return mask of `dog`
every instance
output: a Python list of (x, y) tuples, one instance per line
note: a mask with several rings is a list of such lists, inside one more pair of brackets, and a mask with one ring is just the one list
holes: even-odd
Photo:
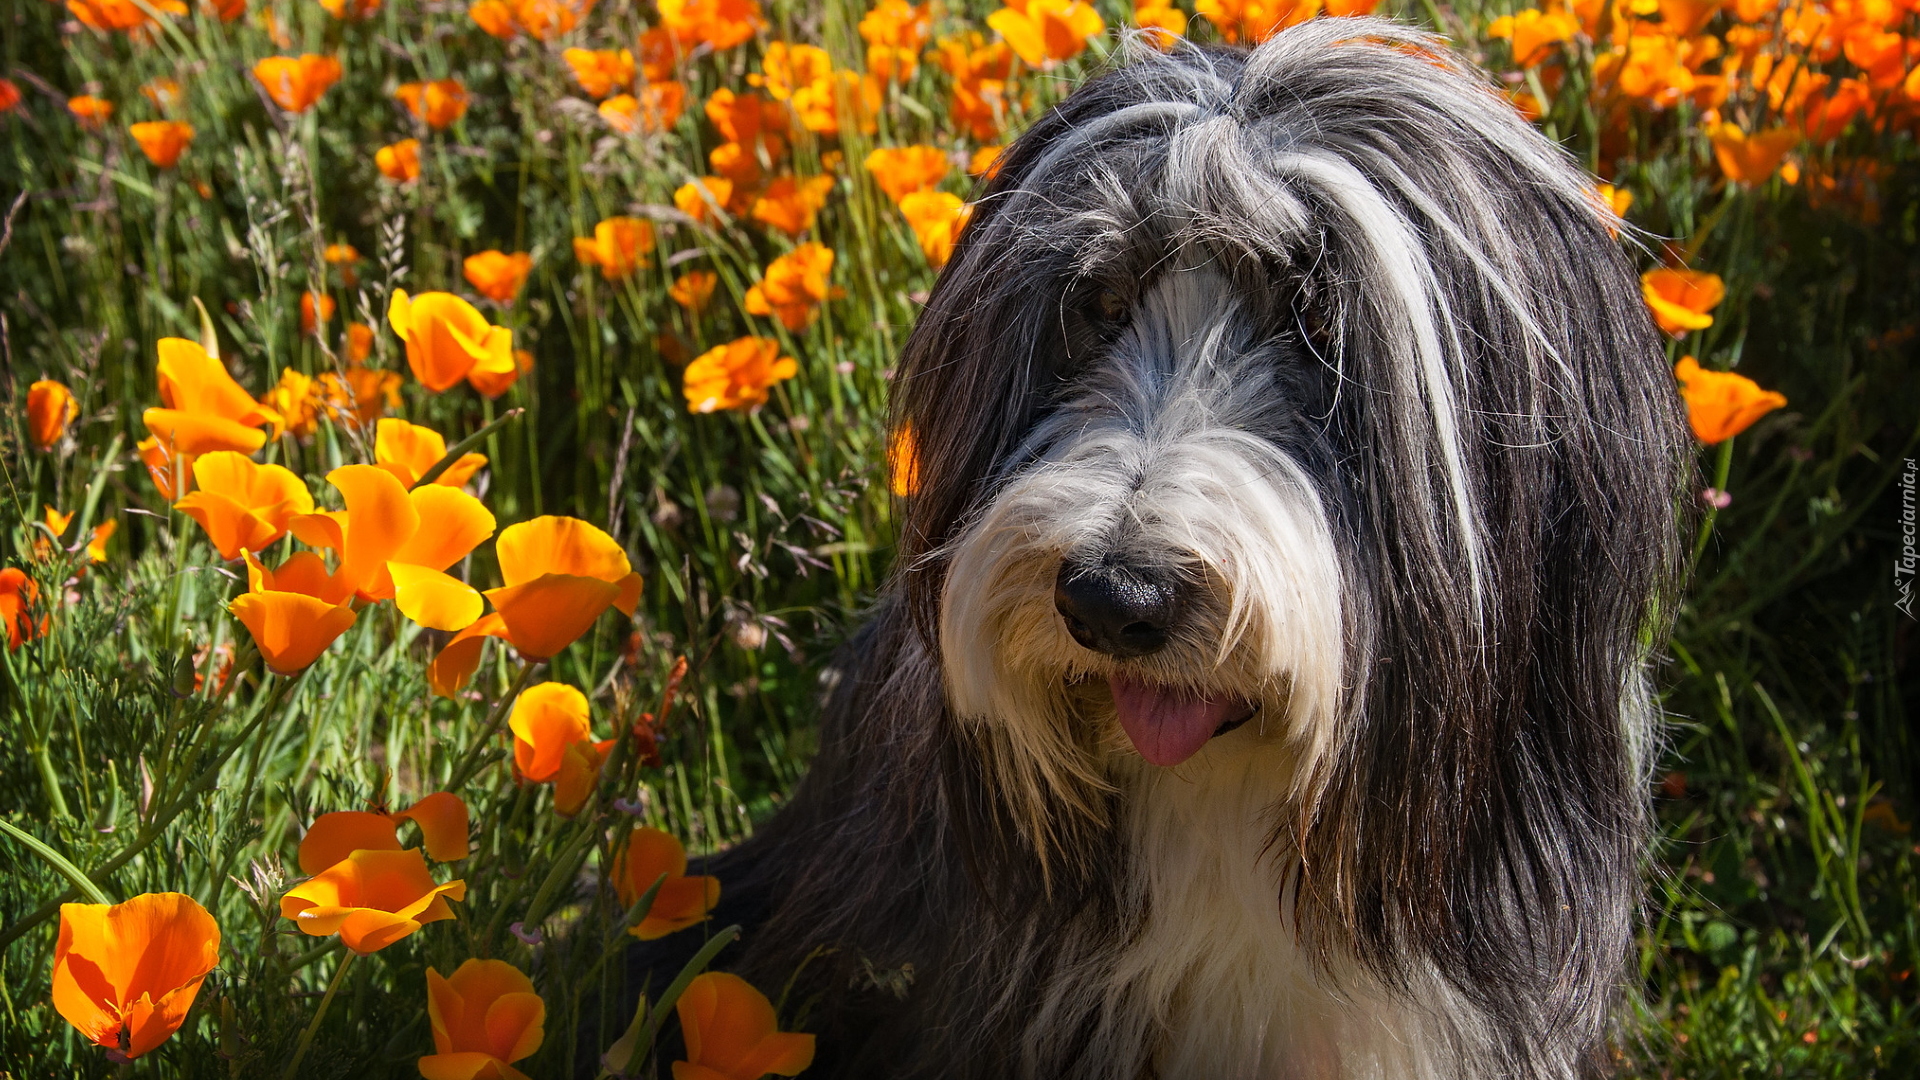
[(826, 672), (819, 754), (789, 804), (749, 842), (711, 861), (729, 897), (719, 917), (750, 924), (729, 965), (788, 1000), (820, 1038), (814, 1077), (940, 1078), (1563, 1078), (1598, 1072), (1620, 1008), (1649, 827), (1648, 773), (1660, 726), (1651, 677), (1677, 603), (1691, 454), (1674, 385), (1612, 215), (1586, 174), (1436, 38), (1386, 21), (1330, 17), (1291, 27), (1251, 50), (1129, 43), (1123, 61), (1070, 96), (1006, 149), (903, 351), (894, 409), (920, 460), (919, 490), (900, 501), (898, 565), (874, 613)]

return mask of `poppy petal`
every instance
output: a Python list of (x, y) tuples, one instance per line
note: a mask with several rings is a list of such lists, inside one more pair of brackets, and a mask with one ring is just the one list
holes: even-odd
[(302, 873), (310, 876), (319, 874), (348, 858), (356, 850), (401, 850), (393, 820), (385, 815), (362, 811), (340, 811), (320, 815), (308, 829), (298, 848), (298, 864)]
[(464, 859), (470, 852), (470, 817), (467, 805), (460, 797), (450, 792), (437, 792), (423, 798), (406, 811), (393, 815), (397, 819), (412, 820), (419, 826), (423, 844), (428, 855), (436, 861), (446, 862)]
[(478, 499), (457, 487), (432, 484), (412, 489), (407, 495), (421, 525), (391, 557), (392, 562), (405, 563), (442, 571), (464, 558), (494, 533), (496, 522), (494, 516)]
[(427, 674), (430, 690), (437, 696), (451, 698), (463, 688), (478, 669), (485, 639), (490, 636), (505, 638), (505, 620), (496, 612), (484, 616), (457, 634), (430, 663)]
[(445, 573), (427, 567), (395, 562), (387, 565), (394, 584), (395, 605), (405, 616), (422, 627), (446, 631), (457, 631), (475, 622), (485, 610), (479, 591)]
[(619, 597), (619, 587), (598, 578), (559, 574), (547, 574), (526, 583), (487, 591), (485, 595), (505, 622), (508, 640), (526, 657), (542, 660), (550, 659), (588, 631), (603, 612)]
[(323, 600), (293, 592), (246, 593), (229, 603), (229, 609), (249, 630), (268, 667), (279, 674), (293, 674), (311, 665), (330, 644), (354, 624), (357, 614), (348, 606), (330, 604)]

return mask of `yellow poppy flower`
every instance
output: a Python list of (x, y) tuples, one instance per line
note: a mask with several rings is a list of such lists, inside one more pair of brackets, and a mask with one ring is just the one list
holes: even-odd
[(465, 379), (469, 371), (484, 359), (512, 364), (512, 332), (509, 328), (492, 326), (468, 301), (448, 292), (427, 292), (411, 298), (405, 290), (397, 289), (392, 294), (388, 315), (389, 323), (406, 344), (408, 364), (417, 380), (433, 392), (443, 392)]
[(199, 523), (223, 559), (237, 559), (243, 550), (260, 551), (284, 536), (293, 517), (313, 512), (313, 499), (301, 477), (277, 464), (258, 464), (243, 454), (231, 451), (217, 451), (200, 456), (192, 465), (197, 489), (173, 505)]

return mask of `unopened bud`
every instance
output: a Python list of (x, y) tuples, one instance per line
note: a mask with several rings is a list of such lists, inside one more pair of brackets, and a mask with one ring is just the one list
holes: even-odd
[(172, 665), (170, 690), (176, 697), (184, 699), (192, 696), (197, 688), (197, 672), (193, 652), (190, 648), (181, 654)]

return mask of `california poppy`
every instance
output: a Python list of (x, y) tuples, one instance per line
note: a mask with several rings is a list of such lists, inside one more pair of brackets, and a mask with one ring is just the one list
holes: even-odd
[(377, 12), (381, 5), (381, 0), (320, 0), (321, 6), (337, 19), (365, 20)]
[(228, 603), (228, 609), (246, 626), (268, 669), (284, 675), (292, 675), (311, 665), (357, 619), (348, 597), (335, 598), (338, 591), (323, 559), (312, 551), (297, 552), (275, 570), (268, 571), (249, 553), (244, 553), (248, 563), (249, 590)]
[(1529, 8), (1496, 18), (1487, 28), (1488, 37), (1509, 40), (1513, 64), (1523, 68), (1531, 68), (1543, 62), (1551, 56), (1556, 46), (1573, 40), (1580, 30), (1579, 22), (1574, 16), (1563, 11), (1550, 11)]
[(594, 0), (512, 0), (515, 22), (531, 36), (540, 41), (545, 42), (571, 32), (594, 5)]
[[(431, 429), (396, 418), (384, 418), (377, 423), (375, 445), (375, 464), (391, 473), (406, 487), (410, 488), (417, 484), (424, 473), (445, 456), (447, 451), (444, 437)], [(468, 452), (436, 478), (434, 483), (461, 488), (487, 463), (486, 455)]]
[(953, 193), (938, 191), (918, 191), (908, 194), (900, 203), (900, 209), (907, 220), (924, 255), (935, 269), (945, 266), (972, 209)]
[(173, 500), (177, 494), (183, 494), (191, 487), (193, 455), (181, 453), (156, 437), (150, 437), (139, 442), (136, 449), (156, 488), (164, 499)]
[(1784, 157), (1800, 142), (1801, 134), (1792, 128), (1779, 127), (1749, 134), (1729, 122), (1709, 126), (1707, 130), (1719, 167), (1728, 180), (1749, 186), (1764, 182), (1776, 171)]
[(704, 43), (717, 51), (733, 48), (749, 40), (764, 26), (759, 3), (755, 0), (660, 0), (658, 7), (662, 24), (681, 40), (690, 44)]
[(677, 278), (669, 288), (669, 297), (690, 311), (697, 312), (703, 309), (711, 298), (717, 285), (718, 277), (713, 271), (701, 270), (691, 270)]
[(90, 562), (97, 563), (105, 561), (107, 544), (118, 528), (118, 521), (108, 520), (93, 527), (87, 546)]
[(754, 219), (784, 232), (796, 238), (813, 227), (817, 213), (825, 204), (835, 182), (832, 176), (817, 176), (807, 178), (781, 177), (771, 182), (763, 193), (755, 199), (751, 212)]
[(592, 238), (574, 237), (573, 247), (576, 258), (584, 264), (598, 267), (605, 280), (616, 280), (630, 276), (645, 263), (646, 257), (654, 248), (655, 240), (651, 222), (623, 215), (601, 220), (595, 227)]
[(144, 5), (128, 0), (67, 0), (66, 8), (82, 24), (100, 31), (133, 31), (143, 29), (154, 22), (150, 11), (170, 15), (186, 15), (189, 9), (179, 0), (159, 0)]
[(518, 27), (511, 8), (502, 0), (477, 0), (468, 7), (469, 17), (489, 35), (501, 40), (511, 40), (518, 35)]
[(181, 121), (159, 120), (131, 124), (128, 130), (147, 158), (156, 166), (162, 169), (172, 168), (194, 137), (195, 131), (191, 125)]
[(778, 341), (749, 335), (711, 349), (689, 363), (683, 375), (683, 393), (692, 412), (705, 413), (726, 409), (749, 409), (765, 404), (772, 385), (796, 375), (797, 361), (780, 355)]
[(22, 95), (17, 84), (10, 79), (0, 78), (0, 113), (10, 112), (18, 108), (22, 100)]
[(1196, 0), (1196, 13), (1213, 24), (1226, 42), (1234, 44), (1257, 44), (1268, 39), (1281, 30), (1312, 18), (1320, 9), (1320, 0)]
[(631, 86), (635, 75), (635, 62), (631, 50), (592, 50), (568, 47), (562, 54), (584, 92), (592, 98), (599, 99)]
[(1149, 41), (1163, 51), (1170, 49), (1175, 40), (1186, 34), (1188, 22), (1185, 12), (1172, 5), (1169, 0), (1140, 0), (1134, 6), (1134, 21), (1145, 33)]
[(808, 242), (777, 258), (769, 264), (761, 281), (750, 287), (744, 299), (744, 308), (751, 314), (776, 316), (788, 330), (797, 331), (805, 329), (814, 320), (819, 305), (839, 294), (830, 284), (829, 279), (835, 260), (835, 251), (817, 242)]
[(419, 849), (392, 851), (356, 849), (343, 859), (284, 894), (280, 911), (310, 937), (338, 934), (344, 945), (360, 956), (376, 952), (417, 931), (423, 924), (455, 917), (446, 901), (464, 899), (466, 888), (462, 880), (436, 884)]
[(1687, 406), (1690, 427), (1703, 444), (1713, 445), (1731, 438), (1745, 430), (1764, 415), (1788, 404), (1783, 394), (1762, 389), (1751, 379), (1733, 372), (1713, 371), (1701, 368), (1693, 356), (1685, 356), (1675, 366), (1675, 375)]
[(631, 617), (640, 594), (641, 576), (633, 571), (625, 551), (608, 534), (589, 523), (569, 517), (545, 516), (502, 529), (494, 549), (504, 585), (485, 594), (503, 620), (505, 636), (525, 657), (547, 660), (585, 633), (609, 606)]
[(217, 358), (208, 355), (198, 342), (180, 338), (161, 338), (157, 344), (157, 377), (162, 406), (145, 410), (142, 418), (150, 433), (178, 452), (194, 455), (220, 450), (234, 450), (249, 454), (263, 447), (270, 434), (258, 429), (267, 424), (273, 437), (279, 436), (283, 422), (277, 413), (259, 402), (238, 385)]
[(674, 199), (676, 207), (700, 224), (713, 224), (717, 221), (716, 210), (725, 210), (732, 198), (734, 187), (733, 182), (723, 177), (704, 176), (695, 181), (686, 183), (675, 190)]
[(1711, 327), (1713, 319), (1709, 312), (1724, 299), (1724, 284), (1719, 276), (1707, 272), (1681, 269), (1659, 268), (1642, 274), (1643, 295), (1655, 320), (1662, 330), (1675, 337), (1682, 337), (1686, 332)]
[[(31, 612), (38, 595), (38, 584), (17, 566), (0, 569), (0, 624), (4, 624), (9, 651), (15, 651), (26, 641), (36, 636), (36, 628)], [(44, 632), (44, 618), (40, 629)]]
[(1105, 30), (1104, 21), (1092, 5), (1081, 0), (1014, 0), (987, 17), (987, 24), (999, 33), (1028, 66), (1038, 68), (1051, 62), (1071, 59), (1085, 50), (1088, 41)]
[(87, 1039), (133, 1060), (153, 1051), (182, 1025), (202, 983), (217, 964), (221, 935), (217, 922), (199, 903), (182, 893), (145, 893), (118, 904), (63, 904), (52, 972), (52, 996), (55, 1009)]
[(428, 292), (412, 298), (403, 290), (393, 290), (387, 320), (405, 343), (409, 367), (420, 383), (436, 393), (445, 391), (464, 379), (472, 368), (484, 358), (504, 359), (511, 365), (512, 333), (509, 328), (492, 326), (468, 301), (448, 292)]
[(706, 972), (694, 978), (675, 1005), (689, 1060), (673, 1063), (674, 1080), (758, 1080), (769, 1073), (792, 1077), (811, 1065), (815, 1051), (815, 1036), (780, 1032), (774, 1008), (765, 996), (739, 976), (723, 972)]
[(61, 382), (50, 380), (38, 380), (29, 387), (26, 404), (29, 437), (36, 447), (43, 450), (51, 448), (65, 433), (70, 424), (78, 415), (78, 404), (70, 390)]
[(301, 113), (312, 107), (327, 90), (342, 77), (342, 67), (337, 59), (327, 55), (307, 53), (297, 57), (275, 56), (259, 60), (252, 69), (254, 75), (270, 98), (283, 109), (295, 113)]
[(81, 126), (89, 130), (98, 130), (113, 114), (115, 108), (112, 102), (94, 95), (78, 95), (68, 99), (67, 105), (70, 112)]
[(627, 932), (643, 940), (653, 940), (704, 921), (719, 901), (721, 888), (718, 878), (707, 876), (686, 876), (687, 858), (681, 843), (672, 835), (656, 828), (640, 827), (629, 833), (627, 847), (613, 860), (612, 881), (623, 907), (631, 907), (662, 875), (666, 875), (648, 915)]
[(317, 432), (319, 419), (324, 403), (314, 380), (291, 368), (284, 368), (280, 380), (261, 397), (262, 403), (280, 415), (286, 431), (302, 438), (310, 436)]
[(223, 559), (237, 559), (243, 550), (261, 551), (285, 535), (292, 517), (313, 512), (314, 503), (304, 481), (296, 474), (277, 464), (258, 464), (240, 452), (218, 451), (199, 456), (193, 467), (197, 489), (173, 505), (199, 523)]
[(588, 702), (581, 690), (567, 684), (550, 682), (529, 687), (515, 700), (508, 724), (514, 736), (514, 763), (519, 774), (531, 783), (555, 783), (554, 804), (557, 813), (568, 818), (579, 812), (593, 788), (606, 757), (616, 740), (594, 741)]
[(515, 299), (531, 269), (533, 259), (529, 253), (521, 252), (509, 254), (496, 250), (487, 250), (468, 257), (462, 262), (465, 279), (482, 295), (499, 303), (511, 303)]
[(419, 1058), (418, 1069), (427, 1080), (526, 1080), (525, 1075), (510, 1065), (536, 1051), (544, 1039), (545, 1006), (526, 974), (503, 960), (468, 959), (447, 978), (430, 966), (427, 971), (428, 1013), (436, 1054)]
[(463, 116), (469, 104), (469, 97), (462, 83), (456, 79), (444, 79), (403, 84), (395, 89), (395, 97), (417, 118), (423, 121), (431, 128), (439, 130), (451, 125)]
[(385, 178), (400, 183), (410, 182), (417, 179), (420, 173), (419, 140), (410, 138), (381, 147), (375, 154), (376, 167)]
[(398, 826), (405, 820), (418, 824), (426, 853), (438, 862), (458, 861), (470, 854), (470, 813), (464, 801), (451, 792), (438, 792), (426, 796), (405, 811), (391, 813), (372, 811), (339, 811), (319, 815), (308, 828), (298, 848), (297, 863), (303, 874), (315, 875), (343, 861), (356, 850), (399, 851)]
[(489, 399), (497, 398), (513, 386), (519, 378), (532, 370), (534, 362), (532, 354), (528, 350), (514, 349), (510, 358), (490, 354), (477, 363), (468, 373), (468, 382), (478, 393)]
[(896, 203), (911, 193), (936, 187), (951, 169), (952, 163), (947, 154), (939, 148), (931, 145), (915, 145), (902, 147), (883, 147), (870, 152), (864, 162), (865, 168), (880, 188)]
[(299, 310), (302, 333), (308, 336), (315, 336), (322, 325), (330, 321), (336, 308), (335, 301), (328, 295), (307, 290), (302, 293), (299, 304)]

